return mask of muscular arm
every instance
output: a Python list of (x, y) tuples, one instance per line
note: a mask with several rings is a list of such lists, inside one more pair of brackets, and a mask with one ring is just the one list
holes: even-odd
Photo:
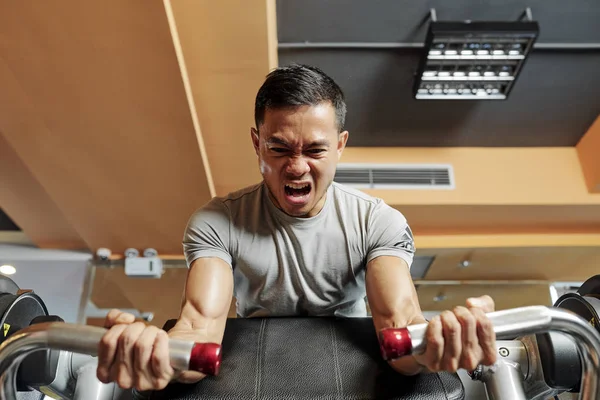
[[(221, 343), (233, 294), (233, 278), (231, 267), (224, 261), (218, 258), (199, 258), (192, 263), (189, 270), (182, 301), (181, 313), (176, 324), (169, 332), (169, 337), (198, 342), (208, 342)], [(205, 375), (191, 371), (187, 371), (177, 376), (177, 380), (184, 383), (192, 383), (202, 379)]]
[[(419, 305), (417, 295), (410, 274), (408, 265), (400, 258), (392, 256), (381, 256), (374, 259), (367, 264), (366, 281), (367, 298), (369, 303), (376, 332), (384, 328), (395, 327), (401, 327), (426, 322)], [(409, 356), (390, 362), (392, 368), (405, 375), (413, 375), (422, 371), (423, 367), (417, 363), (414, 357)]]

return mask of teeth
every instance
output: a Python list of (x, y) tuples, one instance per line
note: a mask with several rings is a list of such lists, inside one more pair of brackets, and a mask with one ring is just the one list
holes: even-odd
[(289, 183), (291, 184), (286, 184), (286, 186), (297, 190), (306, 188), (310, 185), (308, 184), (295, 184)]

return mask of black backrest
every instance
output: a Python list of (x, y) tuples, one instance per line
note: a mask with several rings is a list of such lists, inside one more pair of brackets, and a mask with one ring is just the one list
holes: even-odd
[[(223, 342), (223, 357), (220, 374), (216, 377), (209, 377), (194, 385), (171, 384), (163, 391), (153, 393), (151, 399), (362, 399), (403, 399), (456, 400), (464, 398), (464, 389), (458, 375), (446, 373), (422, 374), (412, 377), (405, 377), (393, 371), (381, 357), (374, 327), (371, 318), (336, 319), (332, 318), (258, 318), (254, 319), (228, 319)], [(172, 326), (172, 321), (164, 325), (167, 330)]]

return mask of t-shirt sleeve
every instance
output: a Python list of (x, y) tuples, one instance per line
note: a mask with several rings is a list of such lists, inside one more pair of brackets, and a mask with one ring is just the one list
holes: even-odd
[(381, 201), (375, 206), (368, 225), (368, 246), (367, 263), (379, 256), (396, 256), (404, 260), (410, 268), (412, 264), (415, 252), (415, 248), (413, 235), (406, 219), (402, 213)]
[(232, 258), (229, 250), (230, 246), (230, 215), (229, 210), (223, 202), (219, 198), (215, 198), (193, 213), (189, 220), (184, 233), (183, 242), (183, 248), (188, 268), (197, 258), (208, 257), (217, 257), (232, 265)]

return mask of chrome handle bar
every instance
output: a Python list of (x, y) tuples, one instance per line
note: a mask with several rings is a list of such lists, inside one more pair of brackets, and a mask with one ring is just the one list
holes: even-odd
[[(582, 364), (582, 374), (579, 400), (600, 400), (600, 388), (598, 384), (600, 369), (600, 335), (595, 328), (581, 317), (567, 310), (553, 307), (539, 306), (524, 307), (499, 311), (487, 314), (494, 328), (497, 339), (512, 339), (532, 334), (550, 331), (558, 331), (573, 337), (578, 349)], [(383, 329), (379, 334), (382, 353), (384, 358), (391, 359), (414, 353), (418, 354), (425, 350), (425, 334), (428, 324), (420, 324), (402, 328), (395, 328)]]
[[(97, 351), (100, 341), (107, 330), (103, 328), (93, 326), (70, 324), (59, 322), (48, 322), (29, 326), (15, 333), (0, 345), (0, 399), (12, 400), (16, 398), (16, 375), (20, 364), (25, 357), (35, 351), (53, 349), (66, 351), (93, 356), (97, 356)], [(184, 371), (193, 370), (212, 375), (218, 375), (221, 359), (221, 346), (213, 343), (196, 343), (188, 341), (169, 339), (169, 350), (170, 364), (174, 369)]]

